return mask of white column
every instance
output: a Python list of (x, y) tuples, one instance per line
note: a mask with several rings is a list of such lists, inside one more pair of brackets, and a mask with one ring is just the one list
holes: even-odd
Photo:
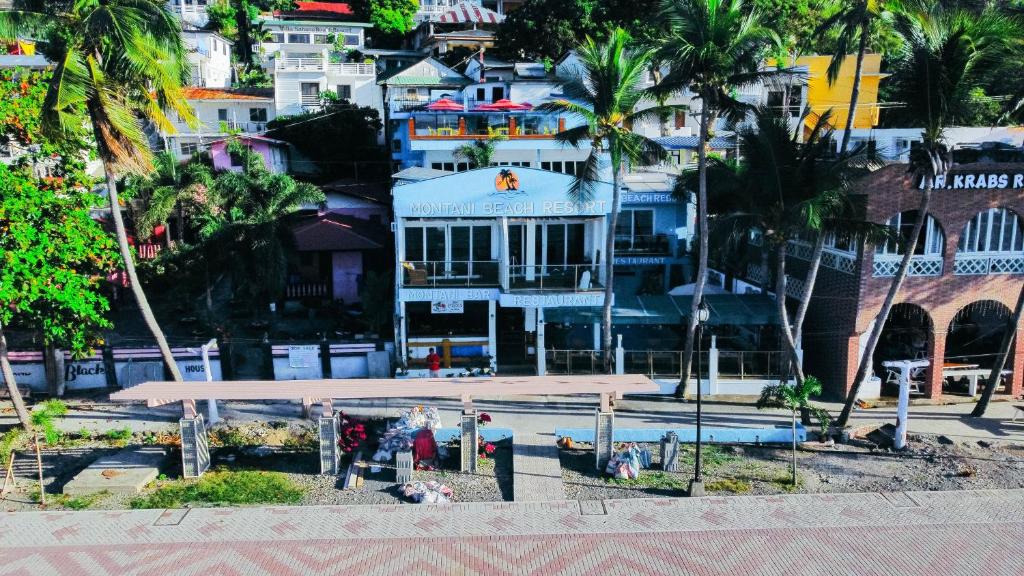
[[(209, 354), (211, 349), (217, 349), (217, 340), (212, 338), (209, 342), (201, 347), (201, 353), (206, 381), (209, 382), (213, 381), (212, 371)], [(219, 421), (219, 413), (215, 397), (208, 400), (208, 419), (211, 426)]]
[(400, 335), (401, 345), (400, 352), (403, 363), (408, 364), (408, 348), (406, 307), (404, 302), (399, 302), (399, 307)]
[(491, 357), (491, 367), (493, 371), (497, 371), (496, 360), (497, 355), (496, 332), (496, 308), (497, 302), (491, 299), (488, 303), (488, 352)]
[(596, 320), (592, 326), (593, 346), (593, 350), (601, 350), (601, 323)]
[[(717, 348), (717, 337), (713, 335), (711, 339), (711, 345), (709, 349), (708, 378), (709, 385), (708, 394), (713, 395), (718, 394), (718, 378), (719, 352)], [(701, 378), (698, 375), (698, 383)]]
[(526, 221), (525, 226), (525, 244), (524, 264), (526, 265), (525, 276), (525, 281), (533, 281), (536, 279), (534, 266), (537, 264), (535, 256), (536, 252), (537, 232), (536, 221), (531, 219)]
[(597, 231), (596, 235), (597, 239), (596, 247), (600, 252), (600, 261), (596, 261), (595, 255), (595, 263), (598, 267), (598, 276), (602, 284), (607, 283), (606, 272), (606, 268), (603, 264), (603, 260), (607, 259), (609, 256), (606, 252), (606, 245), (608, 232), (607, 227), (609, 221), (607, 217), (598, 218), (596, 227)]
[(909, 405), (909, 378), (910, 366), (904, 362), (901, 368), (899, 378), (899, 393), (897, 411), (897, 420), (896, 431), (894, 441), (894, 448), (899, 449), (904, 448), (906, 444), (908, 411)]
[(507, 216), (500, 219), (498, 246), (499, 244), (499, 282), (502, 289), (506, 291), (509, 289), (509, 273), (510, 257), (509, 234), (509, 225)]
[(537, 376), (544, 376), (546, 372), (545, 339), (545, 331), (544, 308), (540, 307), (536, 308), (537, 321), (536, 344), (537, 372)]
[(621, 375), (625, 373), (624, 350), (622, 343), (622, 336), (620, 333), (617, 337), (617, 346), (615, 350), (615, 374)]

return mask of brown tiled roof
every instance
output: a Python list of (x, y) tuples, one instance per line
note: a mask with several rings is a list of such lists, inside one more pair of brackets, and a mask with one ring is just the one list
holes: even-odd
[(385, 232), (383, 225), (358, 218), (333, 212), (301, 216), (291, 223), (291, 227), (296, 243), (296, 248), (300, 251), (351, 251), (374, 250), (383, 248)]
[(188, 100), (273, 100), (273, 89), (259, 88), (217, 88), (195, 87), (186, 87), (182, 89), (184, 97)]

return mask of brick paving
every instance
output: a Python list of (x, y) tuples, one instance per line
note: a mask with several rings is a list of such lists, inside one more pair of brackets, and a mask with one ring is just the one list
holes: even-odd
[(514, 437), (513, 450), (513, 468), (514, 478), (513, 483), (514, 501), (520, 502), (533, 501), (554, 501), (566, 499), (562, 480), (560, 460), (553, 436), (517, 432)]
[(164, 510), (7, 513), (0, 515), (0, 574), (116, 574), (120, 575), (251, 574), (689, 574), (712, 575), (766, 574), (947, 575), (1024, 575), (1024, 490), (882, 494), (876, 493), (685, 499), (611, 500), (598, 507), (574, 501), (429, 505), (287, 507), (196, 509), (168, 514)]

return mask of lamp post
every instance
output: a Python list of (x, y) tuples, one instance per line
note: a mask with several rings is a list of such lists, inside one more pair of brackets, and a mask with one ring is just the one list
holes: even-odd
[(704, 496), (704, 485), (702, 475), (702, 465), (701, 461), (702, 449), (702, 392), (701, 375), (702, 371), (701, 354), (701, 346), (704, 323), (708, 320), (710, 312), (702, 295), (697, 309), (696, 350), (697, 386), (697, 406), (696, 415), (697, 421), (696, 430), (694, 477), (689, 484), (688, 496), (692, 497), (697, 496)]

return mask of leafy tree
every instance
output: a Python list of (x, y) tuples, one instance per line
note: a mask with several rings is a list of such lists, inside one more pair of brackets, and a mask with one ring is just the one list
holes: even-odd
[(144, 173), (150, 170), (152, 157), (139, 117), (145, 118), (167, 132), (174, 132), (174, 125), (166, 115), (170, 110), (189, 122), (194, 121), (194, 115), (182, 95), (181, 86), (191, 77), (178, 21), (163, 2), (151, 0), (85, 0), (71, 4), (49, 0), (23, 0), (16, 10), (0, 11), (0, 40), (9, 40), (21, 35), (39, 38), (43, 55), (56, 64), (45, 100), (41, 121), (42, 133), (55, 141), (78, 140), (90, 126), (105, 171), (112, 218), (125, 270), (144, 321), (154, 337), (170, 374), (175, 381), (181, 381), (182, 377), (138, 279), (127, 238), (116, 185), (119, 174)]
[(830, 418), (828, 412), (811, 404), (810, 398), (821, 394), (822, 386), (819, 380), (813, 376), (808, 376), (803, 382), (793, 385), (786, 383), (775, 384), (764, 387), (761, 395), (756, 404), (758, 409), (775, 408), (787, 409), (791, 411), (792, 447), (791, 472), (791, 481), (793, 486), (797, 486), (797, 440), (796, 417), (798, 412), (808, 411), (816, 414), (820, 422), (823, 431), (828, 430)]
[[(269, 136), (288, 142), (313, 162), (316, 170), (306, 170), (330, 177), (338, 177), (351, 174), (355, 164), (367, 164), (381, 170), (380, 177), (385, 178), (390, 175), (384, 167), (388, 165), (388, 157), (377, 143), (378, 133), (383, 127), (378, 110), (371, 107), (363, 107), (341, 100), (326, 101), (322, 111), (293, 116), (277, 118), (268, 124)], [(360, 177), (370, 176), (367, 170), (360, 170)]]
[(628, 32), (620, 28), (612, 30), (606, 43), (600, 44), (589, 38), (577, 49), (581, 68), (574, 71), (577, 75), (561, 79), (565, 97), (537, 107), (539, 111), (568, 113), (582, 120), (582, 124), (557, 134), (555, 139), (576, 147), (586, 143), (591, 149), (582, 171), (578, 173), (569, 194), (574, 201), (586, 201), (592, 196), (595, 185), (602, 180), (600, 172), (603, 155), (610, 159), (613, 187), (612, 211), (608, 221), (605, 255), (605, 295), (602, 319), (602, 345), (605, 371), (610, 373), (612, 358), (612, 337), (611, 314), (613, 294), (615, 233), (619, 210), (622, 173), (632, 165), (648, 166), (657, 163), (664, 155), (664, 150), (655, 142), (631, 130), (632, 126), (649, 118), (656, 118), (663, 109), (657, 106), (638, 111), (640, 104), (652, 97), (643, 87), (651, 59), (652, 51), (637, 51), (630, 49)]
[(746, 85), (761, 83), (771, 84), (783, 71), (773, 69), (761, 70), (765, 55), (778, 45), (777, 37), (762, 26), (757, 12), (749, 10), (743, 0), (665, 0), (661, 16), (667, 31), (661, 40), (656, 59), (669, 63), (670, 71), (655, 92), (670, 93), (688, 90), (701, 101), (701, 109), (698, 157), (697, 221), (698, 225), (698, 269), (684, 347), (682, 377), (676, 391), (677, 397), (683, 397), (689, 379), (697, 320), (697, 307), (703, 294), (708, 269), (707, 150), (717, 119), (720, 115), (735, 121), (743, 120), (751, 106), (734, 98), (734, 89)]
[[(126, 179), (124, 192), (142, 206), (140, 212), (135, 219), (136, 230), (140, 238), (147, 238), (153, 234), (155, 226), (167, 223), (173, 214), (178, 213), (179, 241), (185, 241), (185, 216), (194, 216), (217, 204), (216, 200), (209, 198), (214, 177), (209, 165), (198, 156), (181, 165), (172, 153), (162, 152), (154, 158), (154, 172), (146, 176), (133, 175)], [(169, 229), (164, 234), (169, 247), (171, 239)]]
[(370, 22), (375, 29), (386, 35), (403, 35), (412, 31), (415, 27), (414, 17), (419, 8), (419, 2), (415, 0), (356, 0), (349, 3), (353, 10), (360, 19)]
[(84, 189), (70, 189), (55, 181), (53, 185), (43, 185), (27, 170), (8, 167), (0, 163), (0, 302), (5, 303), (0, 308), (0, 367), (21, 423), (29, 430), (30, 420), (19, 395), (8, 357), (4, 329), (8, 327), (22, 328), (41, 334), (44, 343), (68, 349), (74, 354), (83, 354), (100, 341), (100, 330), (111, 327), (104, 315), (109, 305), (100, 290), (105, 278), (118, 265), (114, 242), (89, 214), (99, 199)]
[(470, 164), (472, 168), (478, 168), (490, 166), (493, 160), (497, 142), (506, 139), (501, 135), (491, 137), (485, 140), (475, 140), (469, 144), (463, 145), (455, 149), (453, 155), (456, 160), (464, 160)]
[(237, 141), (229, 142), (228, 151), (241, 159), (243, 169), (239, 172), (223, 172), (217, 176), (213, 186), (216, 193), (223, 201), (221, 208), (212, 214), (216, 222), (207, 227), (207, 254), (220, 254), (226, 267), (232, 271), (236, 291), (248, 297), (253, 302), (262, 306), (283, 296), (293, 238), (284, 218), (304, 206), (321, 204), (326, 199), (320, 189), (308, 183), (298, 182), (288, 175), (271, 173), (264, 165), (262, 156)]
[(874, 360), (874, 353), (893, 304), (906, 277), (929, 209), (932, 192), (937, 179), (946, 177), (952, 167), (952, 156), (944, 138), (944, 130), (964, 115), (972, 91), (977, 87), (987, 68), (997, 65), (1023, 33), (1018, 23), (993, 9), (986, 9), (980, 15), (958, 10), (949, 11), (936, 6), (924, 13), (902, 15), (898, 22), (898, 29), (906, 42), (907, 50), (900, 63), (900, 94), (907, 106), (902, 112), (910, 125), (923, 126), (921, 146), (911, 151), (909, 170), (913, 176), (914, 184), (921, 188), (921, 197), (914, 226), (904, 241), (902, 258), (866, 343), (858, 369), (837, 423), (844, 427), (848, 421), (857, 395), (863, 383), (870, 375)]
[(556, 58), (573, 49), (586, 37), (597, 37), (600, 30), (594, 18), (599, 2), (595, 0), (527, 0), (523, 5), (508, 14), (497, 30), (496, 51), (505, 57), (512, 59)]

